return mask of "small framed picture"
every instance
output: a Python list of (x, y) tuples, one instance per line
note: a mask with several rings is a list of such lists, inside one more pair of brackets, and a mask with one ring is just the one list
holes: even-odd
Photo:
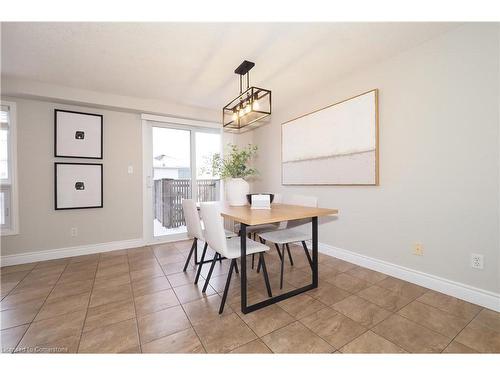
[(92, 208), (103, 208), (103, 164), (79, 163), (63, 163), (55, 162), (55, 210)]
[(103, 115), (55, 109), (54, 116), (54, 129), (55, 134), (54, 147), (55, 157), (78, 158), (102, 159), (103, 151)]

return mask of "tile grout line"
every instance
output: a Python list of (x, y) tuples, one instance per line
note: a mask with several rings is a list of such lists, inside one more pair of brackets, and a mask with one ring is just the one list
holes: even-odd
[[(448, 344), (441, 352), (442, 353), (446, 350), (453, 341), (459, 336), (461, 332), (467, 328), (470, 324), (484, 309), (483, 307), (482, 309), (477, 312), (463, 328), (458, 332)], [(469, 346), (462, 344), (463, 345), (469, 347)], [(470, 348), (474, 350), (476, 349)]]
[[(243, 323), (247, 326), (250, 331), (254, 333), (256, 337), (257, 338), (246, 343), (238, 346), (231, 351), (233, 351), (243, 346), (255, 341), (260, 340), (271, 352), (271, 353), (275, 354), (271, 348), (262, 340), (262, 338), (263, 337), (282, 328), (287, 326), (287, 325), (275, 329), (265, 335), (261, 336), (258, 335), (245, 321), (242, 317), (240, 317), (238, 313), (232, 308), (231, 307), (232, 310)], [(221, 298), (223, 297), (216, 291), (217, 295)], [(285, 310), (285, 314), (286, 313), (291, 316), (292, 315), (288, 314)], [(241, 280), (239, 276), (238, 279), (240, 279), (241, 284)], [(280, 309), (282, 308), (278, 306)], [(296, 321), (298, 320), (294, 320), (294, 322)], [(292, 321), (290, 324), (293, 323)], [(240, 268), (241, 270), (241, 265)]]
[[(419, 296), (413, 299), (409, 302), (401, 307), (397, 311), (393, 312), (362, 297), (358, 293), (375, 285), (385, 290), (389, 291), (393, 293), (398, 294), (398, 293), (379, 285), (377, 285), (388, 277), (392, 277), (390, 275), (374, 284), (350, 274), (347, 275), (367, 282), (371, 285), (356, 292), (351, 294), (356, 296), (385, 310), (391, 312), (391, 314), (367, 330), (371, 331), (375, 334), (377, 334), (371, 330), (395, 314), (408, 320), (415, 324), (428, 329), (448, 339), (450, 337), (443, 335), (443, 334), (410, 319), (399, 314), (400, 309), (401, 310), (413, 302), (417, 301), (431, 307), (435, 308), (440, 311), (454, 316), (460, 318), (460, 317), (443, 310), (431, 305), (427, 304), (424, 302), (418, 301), (418, 298), (432, 290), (428, 290), (427, 287), (425, 292)], [(442, 353), (451, 343), (471, 322), (482, 310), (480, 310), (452, 339), (441, 352)], [(385, 337), (383, 338), (397, 346), (400, 347), (399, 345), (393, 342)], [(403, 281), (412, 285), (419, 285), (412, 283), (406, 282), (407, 281), (401, 280)], [(457, 299), (464, 302), (469, 303), (469, 302), (461, 300), (457, 298)], [(347, 271), (341, 273), (347, 273)], [(394, 278), (400, 280), (402, 279)], [(332, 257), (336, 259), (338, 258)], [(400, 348), (404, 350), (406, 349)]]
[(323, 338), (314, 332), (310, 329), (303, 323), (299, 320), (296, 321), (306, 329), (316, 336), (324, 342), (329, 346), (334, 349), (333, 351), (328, 354), (331, 354), (338, 350), (338, 348), (337, 348), (333, 345), (328, 342)]
[[(17, 324), (11, 327), (3, 329), (1, 330), (5, 330), (19, 327), (23, 325), (30, 324), (31, 320), (30, 322), (26, 322), (19, 324)], [(85, 294), (90, 292), (85, 292), (81, 293), (73, 294), (66, 296), (59, 297), (56, 299), (61, 299), (67, 297), (72, 297)], [(53, 291), (58, 285), (59, 279), (58, 280), (53, 288), (52, 288), (47, 297), (46, 300), (48, 300), (50, 296)], [(45, 304), (45, 299), (44, 302), (40, 307), (32, 320), (33, 321), (34, 321), (39, 312)], [(68, 314), (66, 313), (63, 314), (55, 315), (48, 318), (41, 319), (38, 321), (41, 321), (46, 320), (55, 316), (60, 316)], [(17, 309), (15, 306), (14, 308), (9, 308), (1, 311), (8, 311)], [(72, 311), (68, 312), (69, 313), (75, 312), (77, 310)], [(86, 280), (81, 280), (84, 281), (90, 280), (92, 279), (88, 279)], [(30, 301), (25, 302), (29, 304)], [(23, 292), (21, 292), (17, 294), (21, 294)], [(61, 276), (62, 278), (62, 273)]]
[[(415, 301), (440, 311), (440, 312), (451, 315), (457, 318), (463, 318), (459, 316), (419, 300), (419, 298), (426, 294), (430, 292), (435, 292), (435, 291), (422, 287), (427, 290), (425, 292), (400, 308), (389, 316), (385, 318), (374, 326), (370, 328), (370, 330), (376, 326), (377, 326), (390, 317), (395, 314), (403, 318), (408, 320), (413, 323), (427, 329), (444, 337), (450, 338), (432, 328), (425, 326), (409, 318), (398, 313), (407, 306)], [(442, 353), (453, 341), (479, 314), (485, 308), (481, 308), (468, 322), (452, 339), (441, 352)], [(376, 284), (372, 284), (380, 287), (391, 292), (398, 293), (393, 291), (382, 286), (378, 285), (382, 280)], [(471, 304), (472, 303), (450, 296), (451, 297), (463, 302)], [(374, 303), (358, 295), (359, 291), (356, 294), (358, 297), (364, 299), (369, 302)], [(412, 285), (419, 285), (412, 283), (408, 282), (401, 280)], [(378, 306), (382, 308), (382, 306), (376, 305)], [(392, 343), (398, 346), (396, 343)], [(384, 337), (386, 339), (391, 342), (391, 341)], [(394, 278), (400, 280), (400, 279)]]
[[(39, 261), (32, 269), (28, 271), (26, 275), (5, 295), (1, 300), (0, 302), (4, 300), (6, 298), (11, 295), (16, 295), (14, 294), (10, 294), (17, 288), (19, 284), (27, 278), (39, 263)], [(44, 300), (44, 302), (40, 307), (34, 317), (30, 322), (27, 322), (10, 327), (5, 329), (9, 329), (19, 327), (26, 324), (31, 324), (31, 323), (35, 318), (38, 313), (38, 312), (42, 307), (45, 302)], [(13, 307), (15, 308), (8, 308), (4, 310), (0, 310), (3, 311), (14, 310), (17, 308)], [(52, 289), (47, 296), (48, 297), (52, 291)], [(2, 328), (0, 327), (0, 330), (5, 330)]]
[[(142, 343), (139, 328), (138, 317), (135, 300), (135, 295), (131, 276), (130, 259), (128, 249), (127, 251), (127, 262), (129, 270), (128, 273), (129, 279), (130, 281), (130, 285), (132, 293), (132, 300), (134, 308), (136, 326), (136, 330), (137, 336), (139, 343), (139, 349), (142, 354)], [(144, 247), (148, 247), (152, 250), (148, 245)], [(155, 259), (157, 261), (156, 256)]]
[[(315, 336), (322, 340), (323, 341), (328, 345), (334, 348), (334, 352), (338, 350), (337, 348), (329, 343), (324, 339), (306, 326), (297, 318), (288, 313), (287, 311), (277, 304), (275, 304), (293, 318), (295, 319), (294, 321), (282, 327), (276, 329), (263, 336), (265, 336), (277, 331), (278, 330), (287, 327), (292, 324), (296, 322), (298, 322), (305, 328)], [(324, 303), (318, 299), (306, 293), (302, 293), (308, 296), (312, 299), (325, 305), (324, 309), (325, 308), (330, 308), (332, 307)], [(302, 319), (313, 314), (317, 312), (317, 311), (300, 318)], [(263, 340), (261, 340), (266, 346), (267, 346)], [(292, 285), (297, 288), (297, 286), (292, 284), (290, 285)], [(319, 259), (318, 261), (318, 267), (319, 265)], [(291, 266), (289, 267), (295, 267), (293, 266), (289, 265)], [(318, 278), (319, 280), (319, 276), (318, 274)], [(347, 298), (346, 296), (344, 299)], [(293, 268), (290, 269), (293, 270)], [(272, 350), (271, 351), (274, 353)]]
[[(391, 314), (373, 326), (368, 328), (360, 323), (355, 321), (342, 313), (334, 309), (333, 305), (327, 305), (328, 308), (330, 308), (339, 314), (353, 321), (363, 327), (368, 329), (362, 333), (351, 340), (340, 348), (333, 347), (338, 351), (342, 348), (356, 339), (367, 332), (372, 330), (373, 328), (381, 323), (396, 313), (392, 312), (384, 308), (383, 309), (391, 313)], [(356, 294), (361, 291), (371, 287), (371, 286), (376, 285), (352, 275), (348, 274), (350, 276), (363, 281), (368, 282), (370, 285), (354, 293), (351, 292), (336, 286), (336, 285), (332, 284), (333, 286), (338, 288), (346, 292), (351, 293), (341, 300), (336, 302), (337, 303), (342, 301), (351, 296), (356, 296), (368, 302), (373, 304), (374, 303), (365, 299)], [(384, 337), (383, 338), (397, 346), (400, 347), (400, 346)], [(320, 302), (320, 300), (310, 295), (310, 297)], [(350, 270), (338, 273), (339, 274), (347, 273)], [(375, 304), (374, 304), (376, 307), (383, 308)], [(414, 301), (415, 300), (411, 300), (408, 304)], [(312, 315), (313, 313), (310, 314), (306, 316)], [(388, 289), (383, 288), (387, 291)], [(339, 258), (331, 257), (337, 259)], [(371, 331), (375, 334), (377, 333)], [(385, 279), (380, 280), (379, 282)], [(319, 335), (317, 336), (322, 338)], [(389, 275), (386, 276), (389, 277)], [(403, 349), (405, 348), (400, 348)]]
[[(409, 303), (408, 304), (404, 306), (400, 309), (398, 311), (394, 312), (384, 309), (385, 310), (390, 312), (391, 314), (386, 317), (379, 322), (370, 327), (368, 330), (381, 337), (404, 350), (405, 352), (414, 354), (416, 354), (412, 352), (408, 352), (407, 350), (391, 340), (373, 331), (374, 330), (372, 329), (381, 324), (388, 319), (396, 314), (401, 317), (408, 320), (413, 323), (425, 328), (430, 329), (426, 327), (396, 313), (399, 311), (403, 308), (407, 306)], [(367, 300), (360, 296), (357, 296), (360, 298), (370, 303), (372, 303), (373, 302)], [(410, 303), (416, 300), (415, 298), (414, 300), (410, 302)], [(430, 330), (436, 333), (438, 333), (432, 330)]]
[[(255, 339), (243, 344), (239, 345), (233, 349), (231, 350), (236, 350), (236, 349), (255, 341), (259, 340), (264, 343), (265, 346), (273, 353), (274, 353), (261, 339), (261, 338), (239, 315), (230, 305), (231, 310), (233, 314), (234, 313), (243, 323), (256, 337)], [(220, 298), (222, 298), (219, 291), (216, 290), (213, 285), (212, 286), (209, 281), (209, 285), (215, 292), (214, 296), (216, 295)], [(186, 315), (190, 321), (196, 334), (198, 335), (187, 313)], [(227, 276), (226, 274), (222, 274), (220, 275), (216, 275), (219, 276)], [(235, 273), (234, 277), (240, 279)], [(207, 322), (218, 319), (216, 318), (215, 318), (208, 321)], [(189, 301), (192, 302), (196, 302), (194, 301)], [(188, 285), (190, 284), (185, 284)], [(201, 343), (201, 338), (200, 341)]]
[[(299, 322), (300, 324), (314, 335), (323, 341), (328, 345), (332, 347), (336, 350), (338, 349), (329, 343), (324, 339), (304, 325), (299, 319), (289, 313), (278, 304), (276, 304), (277, 307), (281, 309), (287, 314), (293, 318), (295, 320), (287, 324), (282, 327), (277, 328), (267, 333), (261, 337), (248, 326), (244, 320), (240, 316), (240, 318), (257, 337), (263, 342), (265, 346), (269, 348), (274, 355), (274, 352), (267, 345), (262, 339), (262, 337), (266, 336), (272, 333), (289, 326), (295, 322)], [(311, 296), (306, 293), (303, 293), (309, 296), (311, 298), (321, 303), (326, 307), (330, 307), (319, 300)], [(316, 312), (314, 312), (306, 316), (309, 316), (315, 313)], [(292, 284), (290, 285), (292, 285), (297, 288), (298, 287)], [(255, 341), (256, 340), (252, 340), (251, 342)], [(245, 344), (244, 344), (240, 346), (247, 345)], [(290, 265), (290, 267), (294, 267), (292, 266)]]
[[(462, 317), (449, 312), (442, 309), (438, 307), (431, 305), (430, 304), (423, 301), (417, 299), (424, 295), (422, 295), (418, 297), (414, 300), (425, 305), (436, 309), (440, 311), (441, 312), (451, 315), (454, 317), (459, 318), (461, 318), (466, 319)], [(473, 316), (475, 317), (481, 311), (486, 308), (481, 306), (473, 304), (463, 300), (444, 294), (442, 294), (448, 297), (454, 298), (462, 302), (470, 304), (476, 306), (480, 307), (480, 309), (478, 313)], [(423, 294), (427, 294), (429, 292), (436, 292), (434, 291), (430, 290), (427, 292)]]
[[(36, 267), (40, 262), (37, 262), (34, 267), (30, 270), (28, 272), (11, 290), (3, 297), (0, 301), (3, 301), (7, 296), (11, 295), (21, 282), (24, 281), (24, 280)], [(1, 275), (1, 271), (0, 273)]]
[[(177, 299), (179, 303), (179, 305), (182, 309), (191, 327), (191, 328), (197, 337), (205, 353), (208, 353), (201, 339), (195, 329), (194, 326), (191, 321), (182, 304), (177, 296), (177, 294), (175, 291), (173, 286), (171, 284), (172, 290)], [(155, 251), (153, 249), (153, 254), (164, 275), (168, 282), (168, 278), (164, 270), (159, 261)], [(174, 247), (175, 250), (180, 254), (186, 258), (179, 250)], [(172, 333), (173, 334), (177, 333), (182, 331), (180, 331)], [(165, 336), (162, 337), (164, 337), (171, 336), (169, 335)]]
[[(43, 305), (44, 304), (42, 304), (33, 318), (30, 322), (25, 323), (10, 327), (7, 329), (15, 328), (21, 326), (25, 324), (28, 324), (28, 326), (23, 334), (20, 338), (16, 343), (11, 353), (14, 353), (22, 339), (30, 327), (32, 322), (35, 318), (39, 311)], [(30, 273), (34, 270), (39, 263), (40, 262), (36, 262), (34, 267), (30, 270), (28, 272), (4, 297), (0, 300), (2, 301), (14, 291), (23, 280), (27, 278)], [(52, 291), (46, 296), (48, 297)], [(3, 353), (3, 348), (0, 348), (2, 351)], [(10, 309), (6, 309), (5, 311), (9, 310)], [(4, 330), (2, 329), (0, 328), (0, 330)]]
[[(24, 333), (18, 342), (14, 350), (13, 349), (13, 354), (17, 350), (20, 344), (33, 323), (36, 317), (39, 313), (45, 304), (48, 298), (52, 292), (55, 288), (55, 287), (62, 276), (62, 275), (66, 269), (69, 263), (69, 261), (67, 262), (63, 270), (54, 284), (52, 288), (44, 300), (43, 304), (42, 304), (33, 318), (29, 323), (29, 325)], [(37, 267), (35, 266), (30, 272), (29, 274)], [(41, 263), (39, 261), (39, 263), (37, 265)]]
[[(331, 354), (339, 350), (340, 349), (336, 347), (328, 342), (316, 333), (303, 324), (300, 320), (301, 319), (296, 319), (297, 323), (298, 322), (314, 335), (321, 339), (322, 340), (335, 349), (334, 352), (330, 353)], [(327, 305), (317, 298), (306, 293), (303, 294), (305, 294), (314, 300), (323, 304), (326, 306), (320, 309), (329, 308), (348, 319), (353, 320), (348, 317), (334, 309), (333, 309), (332, 305)], [(354, 294), (341, 288), (337, 288), (344, 291), (345, 291), (349, 293), (350, 294), (341, 300), (336, 302), (340, 302)], [(311, 316), (320, 310), (315, 311), (301, 318), (302, 319)], [(318, 280), (319, 280), (319, 265), (320, 263), (318, 258), (318, 260)], [(319, 281), (318, 281), (318, 286), (316, 289), (320, 288), (319, 287)], [(364, 326), (357, 322), (354, 322), (362, 326)], [(336, 286), (330, 283), (332, 286), (337, 287)], [(350, 341), (348, 342), (350, 342), (354, 340), (354, 339)], [(287, 311), (283, 309), (285, 312)], [(356, 338), (359, 337), (358, 335)]]
[(87, 307), (80, 334), (80, 337), (77, 348), (76, 353), (79, 353), (80, 346), (82, 337), (83, 337), (83, 333), (88, 313), (95, 284), (95, 282), (97, 275), (101, 258), (101, 255), (99, 255), (97, 266), (95, 271), (91, 289), (89, 299), (87, 306)]

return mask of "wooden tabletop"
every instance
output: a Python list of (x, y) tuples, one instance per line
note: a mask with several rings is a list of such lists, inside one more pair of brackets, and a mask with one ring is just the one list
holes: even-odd
[(253, 225), (266, 224), (292, 220), (323, 216), (334, 215), (338, 214), (338, 209), (331, 209), (280, 204), (272, 204), (270, 209), (251, 209), (250, 206), (230, 206), (226, 204), (223, 205), (221, 214), (223, 217), (231, 219), (237, 222), (249, 225)]

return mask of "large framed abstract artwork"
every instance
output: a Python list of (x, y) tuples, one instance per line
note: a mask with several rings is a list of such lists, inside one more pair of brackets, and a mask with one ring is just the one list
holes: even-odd
[(379, 185), (378, 108), (378, 90), (375, 89), (286, 122), (282, 124), (281, 132), (282, 140), (282, 185)]
[(103, 164), (79, 163), (63, 163), (55, 162), (55, 210), (91, 208), (103, 208)]
[(103, 115), (87, 113), (55, 109), (54, 114), (54, 157), (103, 159)]

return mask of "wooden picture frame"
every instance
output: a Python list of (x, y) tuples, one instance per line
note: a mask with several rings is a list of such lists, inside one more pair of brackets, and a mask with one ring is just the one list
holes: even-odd
[(320, 186), (324, 185), (337, 186), (379, 186), (379, 142), (378, 89), (373, 89), (295, 118), (281, 124), (281, 184), (287, 186)]

